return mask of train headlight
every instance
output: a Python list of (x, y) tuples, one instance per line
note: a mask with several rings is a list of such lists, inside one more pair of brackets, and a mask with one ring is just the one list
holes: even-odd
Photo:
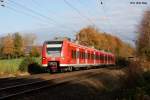
[(64, 60), (66, 58), (62, 57), (60, 57)]
[(46, 60), (46, 57), (43, 57), (42, 60)]

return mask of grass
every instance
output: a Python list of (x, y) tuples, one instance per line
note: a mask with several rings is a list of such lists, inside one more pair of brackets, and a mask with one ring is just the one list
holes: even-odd
[(19, 66), (23, 59), (21, 57), (20, 59), (16, 59), (6, 60), (0, 60), (0, 72), (3, 73), (14, 73), (18, 71)]
[[(0, 60), (0, 74), (14, 74), (18, 72), (19, 71), (19, 67), (24, 58), (20, 58), (18, 59), (3, 60)], [(40, 64), (40, 60), (42, 59), (39, 58), (35, 58), (36, 62), (39, 64)]]

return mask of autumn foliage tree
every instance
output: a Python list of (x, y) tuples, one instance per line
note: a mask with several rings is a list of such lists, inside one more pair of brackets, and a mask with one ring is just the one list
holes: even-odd
[(96, 29), (92, 27), (86, 27), (88, 28), (84, 28), (81, 30), (80, 31), (76, 36), (76, 40), (78, 40), (79, 44), (87, 46), (90, 46), (100, 50), (103, 50), (112, 52), (117, 56), (125, 57), (132, 56), (134, 51), (134, 50), (129, 44), (125, 43), (118, 38), (119, 37), (113, 36), (112, 35), (102, 32), (101, 32)]
[(9, 34), (0, 38), (0, 57), (1, 59), (6, 58), (17, 58), (25, 56), (25, 50), (27, 49), (24, 49), (30, 46), (32, 47), (36, 38), (37, 37), (33, 34), (29, 35), (28, 33), (28, 36), (22, 36), (20, 33), (16, 32), (18, 33)]
[(146, 11), (140, 24), (138, 37), (137, 40), (137, 54), (142, 57), (144, 57), (149, 60), (150, 60), (150, 10), (148, 11)]
[(2, 49), (2, 53), (4, 57), (8, 58), (8, 59), (12, 57), (14, 53), (14, 43), (13, 39), (9, 33), (7, 37), (6, 35), (5, 39), (4, 37), (2, 43), (3, 43), (2, 47), (3, 45)]
[(38, 47), (32, 47), (32, 49), (30, 53), (30, 56), (33, 57), (39, 57), (40, 55), (40, 51)]

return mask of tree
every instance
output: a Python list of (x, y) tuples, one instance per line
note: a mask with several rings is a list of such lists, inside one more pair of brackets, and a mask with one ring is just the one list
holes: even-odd
[(33, 44), (34, 44), (37, 37), (36, 34), (29, 33), (31, 34), (25, 34), (23, 37), (23, 42), (24, 46), (33, 46)]
[(134, 51), (134, 50), (129, 44), (125, 43), (118, 38), (118, 37), (110, 35), (110, 34), (98, 31), (96, 28), (90, 27), (86, 27), (88, 28), (84, 28), (80, 30), (76, 36), (76, 40), (80, 43), (79, 44), (87, 46), (96, 48), (97, 49), (102, 50), (109, 51), (113, 53), (117, 56), (125, 57), (132, 56)]
[(139, 33), (137, 39), (137, 45), (136, 43), (137, 49), (137, 54), (142, 57), (144, 57), (149, 60), (150, 60), (150, 10), (148, 11), (146, 11), (140, 24), (139, 30), (138, 31)]
[(3, 45), (2, 50), (2, 54), (8, 58), (8, 59), (12, 57), (14, 53), (14, 42), (12, 37), (9, 33), (8, 36), (4, 37), (2, 43)]
[(39, 51), (38, 47), (32, 47), (32, 49), (30, 53), (30, 56), (33, 57), (39, 57), (40, 55), (40, 49)]
[(0, 38), (0, 59), (1, 59), (3, 55), (2, 54), (3, 41), (3, 38)]
[(15, 57), (19, 57), (23, 55), (24, 55), (24, 51), (23, 42), (22, 36), (18, 33), (14, 33), (13, 35), (14, 43), (14, 53)]

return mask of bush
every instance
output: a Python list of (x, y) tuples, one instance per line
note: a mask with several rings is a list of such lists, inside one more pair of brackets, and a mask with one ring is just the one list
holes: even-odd
[[(141, 62), (139, 61), (134, 61), (130, 63), (127, 73), (127, 77), (123, 82), (123, 89), (122, 94), (124, 94), (124, 97), (128, 100), (128, 99), (131, 100), (149, 100), (150, 98), (150, 83), (149, 85), (150, 81), (150, 71), (144, 72), (141, 67)], [(149, 99), (146, 99), (147, 98)]]
[(125, 67), (129, 66), (130, 62), (130, 61), (123, 57), (117, 57), (116, 60), (116, 65), (121, 67)]
[(41, 67), (38, 63), (33, 63), (29, 65), (28, 68), (28, 72), (31, 74), (35, 74), (42, 73), (46, 72), (46, 69)]
[(28, 67), (31, 63), (32, 64), (36, 62), (34, 58), (30, 57), (25, 57), (19, 66), (19, 70), (22, 72), (27, 72), (28, 71)]
[(40, 57), (40, 51), (37, 51), (39, 50), (35, 47), (33, 47), (30, 53), (30, 56), (33, 57)]

